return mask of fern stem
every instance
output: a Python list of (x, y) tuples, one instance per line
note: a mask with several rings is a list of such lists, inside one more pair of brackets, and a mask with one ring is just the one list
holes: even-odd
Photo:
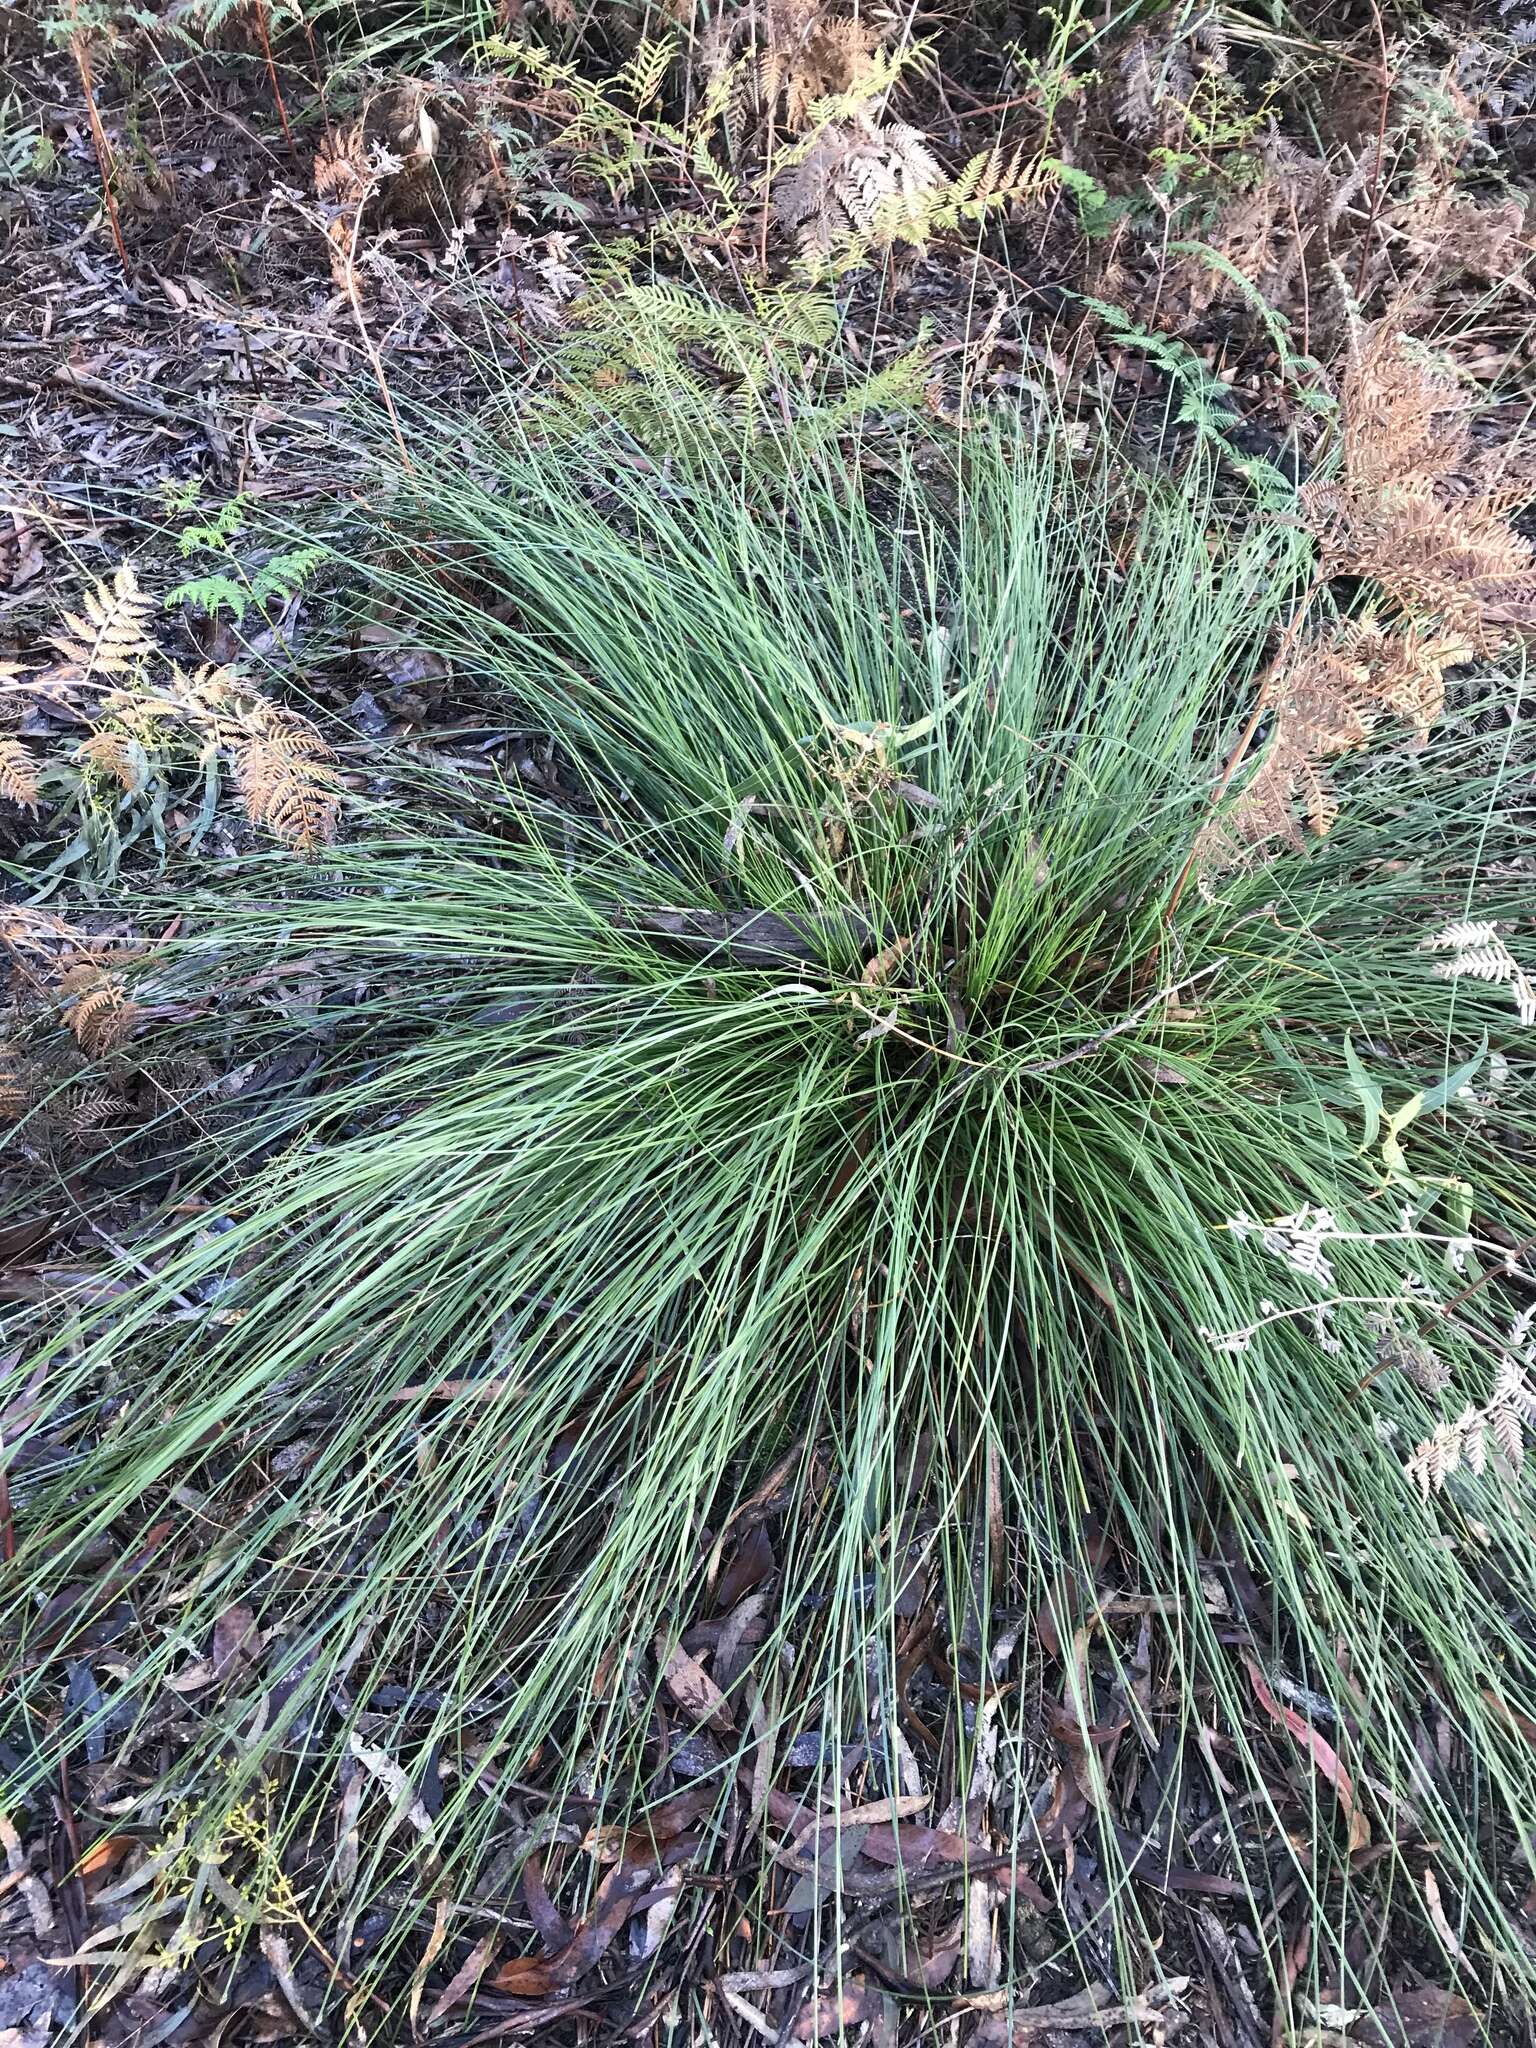
[(266, 69), (285, 143), (291, 152), (296, 148), (278, 78), (268, 30), (266, 0), (253, 0), (253, 13)]
[(368, 328), (357, 283), (356, 264), (357, 247), (363, 214), (372, 186), (357, 202), (346, 251), (346, 289), (354, 320), (381, 394), (397, 448), (405, 471), (411, 473), (413, 466), (405, 443), (398, 413), (385, 376), (381, 356)]
[(81, 82), (95, 156), (97, 160), (104, 202), (116, 251), (125, 273), (129, 270), (129, 261), (123, 237), (113, 184), (115, 172), (115, 159), (101, 119), (95, 95), (88, 50), (83, 32), (77, 27), (70, 32), (69, 44)]
[(1381, 55), (1381, 90), (1371, 205), (1363, 235), (1353, 294), (1358, 303), (1362, 300), (1371, 248), (1381, 203), (1385, 166), (1385, 146), (1389, 115), (1391, 82), (1389, 53), (1382, 16), (1377, 0), (1371, 0), (1371, 10)]

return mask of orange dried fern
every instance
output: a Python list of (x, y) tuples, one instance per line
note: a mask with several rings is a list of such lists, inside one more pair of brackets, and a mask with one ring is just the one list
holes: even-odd
[(337, 831), (338, 799), (333, 757), (317, 729), (302, 717), (260, 700), (246, 715), (233, 748), (235, 771), (248, 817), (297, 851), (308, 852), (334, 840)]
[(0, 734), (0, 798), (26, 809), (37, 808), (41, 802), (38, 762), (21, 740), (10, 734)]
[(96, 773), (117, 782), (126, 791), (133, 791), (139, 786), (140, 776), (131, 751), (130, 735), (118, 728), (107, 725), (94, 730), (77, 746), (77, 755), (81, 762)]
[(140, 788), (154, 761), (146, 762), (169, 730), (177, 729), (200, 746), (204, 760), (218, 753), (229, 759), (248, 818), (297, 851), (310, 851), (336, 838), (340, 790), (333, 770), (334, 756), (316, 727), (306, 718), (257, 695), (243, 678), (226, 666), (206, 664), (190, 676), (173, 663), (168, 681), (158, 688), (145, 688), (143, 681), (108, 692), (102, 699), (103, 721), (77, 746), (77, 757), (99, 775), (112, 778), (130, 792)]
[[(1384, 716), (1407, 721), (1422, 745), (1443, 708), (1445, 670), (1536, 626), (1536, 550), (1510, 523), (1510, 514), (1532, 495), (1532, 486), (1491, 475), (1471, 445), (1471, 404), (1452, 375), (1384, 318), (1353, 336), (1342, 381), (1340, 475), (1302, 488), (1301, 515), (1318, 543), (1318, 569), (1218, 787), (1217, 800), (1227, 791), (1263, 724), (1269, 724), (1265, 758), (1227, 814), (1209, 818), (1197, 836), (1191, 864), (1205, 877), (1247, 863), (1266, 846), (1305, 844), (1298, 809), (1318, 835), (1329, 831), (1339, 808), (1325, 764), (1366, 745)], [(1301, 636), (1310, 601), (1341, 575), (1370, 581), (1388, 601), (1387, 622), (1344, 620), (1326, 635)]]
[(123, 563), (109, 582), (102, 580), (85, 593), (80, 614), (62, 613), (63, 633), (53, 637), (52, 644), (65, 658), (64, 678), (83, 681), (129, 673), (156, 651), (150, 628), (154, 611), (153, 600), (141, 590), (130, 564)]
[(66, 1020), (81, 1049), (89, 1054), (101, 1054), (121, 1044), (132, 1032), (139, 1018), (139, 1008), (132, 1002), (122, 981), (100, 958), (93, 956), (67, 969), (58, 979), (58, 993), (64, 999)]
[(1385, 716), (1410, 723), (1422, 744), (1443, 707), (1445, 670), (1470, 657), (1471, 645), (1449, 636), (1421, 635), (1408, 627), (1392, 633), (1375, 624), (1344, 621), (1326, 638), (1304, 643), (1285, 666), (1273, 674), (1267, 704), (1272, 730), (1263, 761), (1230, 811), (1207, 821), (1196, 843), (1197, 864), (1204, 876), (1248, 864), (1264, 847), (1280, 842), (1299, 852), (1305, 846), (1302, 818), (1318, 836), (1326, 836), (1338, 814), (1339, 803), (1326, 764), (1366, 746)]
[(1405, 339), (1392, 319), (1383, 319), (1352, 338), (1342, 385), (1342, 472), (1337, 480), (1306, 485), (1300, 493), (1303, 516), (1318, 541), (1322, 576), (1350, 575), (1372, 580), (1409, 616), (1429, 615), (1482, 651), (1499, 644), (1516, 631), (1536, 629), (1536, 550), (1510, 523), (1510, 514), (1533, 494), (1529, 481), (1508, 482), (1486, 476), (1471, 447), (1471, 402), (1450, 373)]

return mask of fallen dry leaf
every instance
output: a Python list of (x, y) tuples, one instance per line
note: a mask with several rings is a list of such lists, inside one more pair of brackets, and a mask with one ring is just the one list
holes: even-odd
[(242, 1603), (237, 1603), (225, 1611), (214, 1624), (211, 1663), (213, 1676), (218, 1679), (226, 1679), (239, 1673), (253, 1662), (262, 1648), (263, 1639), (252, 1610)]
[(650, 1890), (660, 1873), (655, 1863), (618, 1865), (603, 1881), (594, 1898), (592, 1915), (578, 1926), (568, 1943), (553, 1956), (515, 1958), (499, 1966), (490, 1981), (500, 1990), (514, 1996), (541, 1998), (571, 1985), (595, 1966), (636, 1908), (639, 1899)]
[(492, 1960), (501, 1938), (499, 1931), (493, 1930), (474, 1947), (427, 2011), (426, 2026), (433, 2026), (457, 2005), (467, 2000)]
[(1371, 1839), (1368, 1822), (1357, 1805), (1352, 1778), (1331, 1745), (1303, 1716), (1276, 1700), (1253, 1659), (1245, 1654), (1243, 1659), (1255, 1696), (1264, 1710), (1308, 1752), (1317, 1770), (1333, 1787), (1348, 1825), (1348, 1841), (1351, 1854), (1368, 1845)]
[(656, 1650), (662, 1669), (663, 1682), (674, 1700), (684, 1711), (697, 1716), (708, 1727), (723, 1731), (733, 1731), (734, 1723), (725, 1696), (696, 1659), (678, 1645), (668, 1656), (664, 1648), (664, 1639), (658, 1638)]
[(127, 1854), (134, 1842), (134, 1837), (109, 1835), (101, 1838), (83, 1853), (74, 1873), (83, 1879), (97, 1878), (107, 1873)]
[(875, 2016), (879, 2008), (879, 1994), (858, 1977), (850, 1979), (840, 1991), (820, 1992), (806, 2002), (795, 2021), (790, 2038), (797, 2042), (811, 2042), (831, 2039), (843, 2041), (847, 2030)]
[(863, 986), (873, 988), (885, 982), (897, 970), (912, 948), (913, 940), (908, 936), (902, 936), (873, 956), (864, 968), (861, 978)]
[(1471, 2048), (1486, 2037), (1484, 2024), (1467, 2000), (1437, 1985), (1426, 1985), (1397, 1992), (1389, 2002), (1380, 2005), (1352, 2030), (1352, 2039), (1371, 2048)]

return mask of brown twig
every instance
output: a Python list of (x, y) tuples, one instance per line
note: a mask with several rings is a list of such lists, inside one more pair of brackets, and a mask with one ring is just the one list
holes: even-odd
[(358, 331), (378, 385), (405, 470), (410, 473), (413, 469), (394, 402), (384, 372), (382, 358), (368, 328), (357, 280), (356, 265), (357, 249), (363, 214), (369, 193), (365, 193), (357, 202), (346, 253), (346, 279), (347, 295)]
[[(359, 337), (379, 389), (403, 465), (409, 473), (413, 468), (399, 418), (384, 372), (382, 358), (367, 325), (357, 274), (357, 253), (363, 214), (374, 187), (372, 179), (353, 201), (328, 221), (307, 205), (300, 193), (282, 187), (286, 199), (303, 218), (318, 226), (340, 259), (342, 268), (336, 279), (352, 313)], [(341, 226), (347, 211), (351, 211), (350, 230), (344, 239), (333, 230)]]
[[(1454, 1310), (1500, 1275), (1511, 1273), (1514, 1262), (1536, 1247), (1536, 1235), (1531, 1235), (1520, 1241), (1505, 1253), (1501, 1261), (1487, 1269), (1438, 1308), (1441, 1319), (1448, 1319)], [(1359, 1396), (1390, 1370), (1390, 1360), (1378, 1362), (1350, 1388), (1351, 1396)]]
[(113, 185), (115, 174), (115, 159), (98, 110), (91, 71), (89, 51), (84, 33), (77, 27), (71, 30), (68, 41), (81, 82), (92, 140), (102, 186), (104, 204), (118, 256), (125, 272), (129, 270), (129, 261), (123, 237)]
[(1489, 1283), (1502, 1271), (1507, 1272), (1518, 1259), (1536, 1246), (1536, 1235), (1530, 1235), (1506, 1252), (1500, 1264), (1491, 1267), (1463, 1288), (1441, 1307), (1440, 1314), (1446, 1316)]
[(1135, 1009), (1117, 1022), (1066, 1053), (1016, 1070), (1010, 1078), (1030, 1078), (1057, 1070), (1089, 1056), (1111, 1040), (1135, 1028), (1156, 1008), (1184, 990), (1216, 973), (1222, 963), (1218, 962), (1201, 969), (1179, 981), (1161, 988)]

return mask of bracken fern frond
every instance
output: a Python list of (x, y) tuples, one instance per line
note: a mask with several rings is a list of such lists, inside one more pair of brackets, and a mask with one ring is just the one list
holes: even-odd
[(0, 798), (23, 808), (34, 808), (40, 804), (39, 763), (25, 743), (12, 735), (0, 734)]
[(64, 633), (53, 636), (51, 644), (64, 656), (68, 676), (84, 681), (127, 674), (156, 651), (150, 628), (154, 613), (153, 602), (141, 589), (130, 563), (121, 563), (110, 582), (103, 580), (85, 594), (80, 613), (62, 613)]
[(1421, 951), (1451, 954), (1450, 958), (1437, 961), (1433, 972), (1441, 979), (1456, 981), (1465, 978), (1508, 987), (1523, 1025), (1536, 1025), (1536, 983), (1519, 964), (1493, 922), (1458, 921), (1421, 941)]

